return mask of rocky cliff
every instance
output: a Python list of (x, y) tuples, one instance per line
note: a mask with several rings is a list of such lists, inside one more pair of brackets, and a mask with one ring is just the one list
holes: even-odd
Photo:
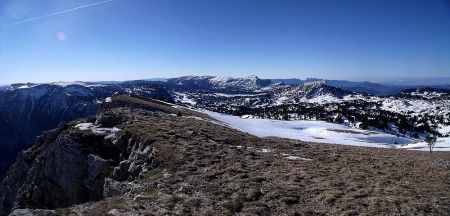
[[(44, 209), (51, 209), (64, 207), (89, 201), (96, 201), (109, 196), (120, 194), (125, 186), (121, 182), (132, 179), (137, 178), (141, 172), (151, 165), (154, 153), (151, 141), (135, 139), (128, 130), (123, 130), (116, 127), (134, 118), (132, 113), (126, 108), (113, 108), (114, 104), (107, 104), (112, 108), (105, 110), (98, 115), (81, 121), (76, 121), (66, 124), (62, 124), (56, 129), (47, 131), (39, 138), (33, 147), (21, 153), (16, 162), (10, 169), (0, 187), (0, 215), (5, 215), (13, 209), (21, 208)], [(154, 112), (148, 111), (144, 113), (139, 112), (134, 115), (159, 115)], [(133, 104), (128, 104), (131, 108)]]
[(130, 134), (117, 129), (104, 128), (102, 123), (111, 122), (112, 116), (107, 112), (95, 119), (88, 119), (93, 122), (80, 123), (76, 122), (61, 126), (57, 129), (49, 131), (41, 136), (33, 147), (21, 153), (16, 162), (10, 169), (7, 176), (1, 186), (1, 214), (5, 214), (12, 209), (21, 208), (59, 208), (89, 201), (95, 201), (112, 194), (118, 194), (118, 187), (110, 188), (109, 186), (139, 175), (143, 165), (152, 161), (152, 154), (151, 142), (138, 142), (131, 138)]

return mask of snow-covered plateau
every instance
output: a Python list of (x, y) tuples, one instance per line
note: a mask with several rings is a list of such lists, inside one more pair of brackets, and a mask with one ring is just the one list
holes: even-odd
[[(235, 129), (260, 137), (269, 137), (271, 136), (284, 138), (295, 139), (307, 142), (311, 142), (348, 145), (370, 147), (407, 149), (429, 151), (427, 143), (417, 139), (402, 137), (376, 131), (356, 129), (339, 124), (318, 121), (300, 120), (286, 121), (266, 119), (260, 119), (244, 118), (203, 110), (202, 111), (211, 117)], [(450, 151), (450, 138), (445, 137), (443, 138), (438, 138), (437, 142), (434, 148), (435, 151)]]

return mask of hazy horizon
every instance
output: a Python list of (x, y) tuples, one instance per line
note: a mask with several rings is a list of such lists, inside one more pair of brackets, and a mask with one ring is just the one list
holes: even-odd
[[(367, 82), (380, 84), (393, 85), (427, 85), (426, 83), (431, 81), (430, 86), (437, 85), (450, 85), (450, 76), (434, 77), (375, 77), (370, 79), (364, 78), (337, 79), (331, 79), (315, 77), (307, 77), (303, 78), (293, 77), (263, 77), (253, 74), (245, 76), (218, 76), (220, 77), (243, 78), (250, 76), (256, 76), (261, 79), (270, 79), (274, 80), (279, 79), (297, 79), (301, 80), (312, 79), (335, 80), (341, 81), (362, 82)], [(186, 75), (170, 77), (150, 77), (139, 79), (110, 80), (52, 80), (40, 82), (32, 82), (28, 81), (22, 82), (4, 83), (0, 83), (0, 86), (6, 86), (14, 84), (27, 83), (41, 84), (63, 82), (69, 83), (72, 82), (119, 82), (132, 81), (143, 80), (160, 81), (166, 79), (181, 77), (186, 76), (215, 76), (213, 75), (204, 74), (202, 75), (193, 75), (189, 74), (191, 75)]]

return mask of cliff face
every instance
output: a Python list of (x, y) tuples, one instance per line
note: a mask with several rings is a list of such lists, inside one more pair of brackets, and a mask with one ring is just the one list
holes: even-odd
[(120, 112), (109, 110), (93, 118), (87, 119), (83, 122), (77, 121), (62, 125), (56, 129), (46, 132), (41, 136), (33, 147), (21, 153), (14, 164), (10, 169), (0, 187), (0, 215), (5, 215), (13, 209), (23, 208), (40, 209), (51, 209), (64, 207), (89, 201), (97, 201), (106, 196), (121, 194), (121, 182), (138, 177), (144, 166), (151, 164), (152, 160), (152, 144), (147, 141), (138, 142), (128, 133), (114, 126), (119, 125), (123, 119), (127, 118), (127, 112)]
[(2, 177), (10, 164), (13, 162), (19, 152), (30, 147), (34, 144), (36, 136), (40, 135), (43, 131), (55, 128), (60, 122), (73, 120), (77, 118), (94, 115), (98, 107), (96, 100), (100, 100), (105, 97), (106, 93), (99, 92), (79, 85), (71, 85), (63, 87), (56, 85), (48, 85), (44, 84), (28, 88), (15, 88), (4, 90), (0, 90), (0, 125), (5, 129), (0, 129), (0, 147), (2, 151), (0, 159), (0, 177)]
[(302, 142), (284, 139), (255, 137), (229, 128), (203, 114), (161, 103), (120, 96), (114, 96), (111, 103), (105, 103), (97, 116), (62, 125), (42, 135), (34, 146), (21, 154), (0, 186), (0, 215), (69, 215), (299, 215), (337, 215), (350, 214), (385, 215), (448, 215), (450, 211), (450, 152), (433, 153), (356, 147)]

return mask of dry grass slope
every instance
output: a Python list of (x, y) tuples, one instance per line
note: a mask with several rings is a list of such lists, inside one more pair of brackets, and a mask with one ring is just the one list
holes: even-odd
[[(207, 118), (203, 114), (188, 110), (181, 110), (184, 116), (153, 114), (149, 111), (159, 110), (168, 113), (176, 113), (180, 110), (169, 106), (122, 96), (116, 96), (113, 103), (132, 103), (136, 108), (112, 108), (112, 112), (119, 116), (130, 116), (134, 117), (117, 125), (141, 140), (150, 140), (157, 150), (155, 160), (148, 173), (135, 183), (140, 185), (122, 196), (112, 197), (98, 202), (56, 211), (62, 215), (81, 213), (85, 215), (129, 214), (152, 215), (450, 215), (450, 153), (444, 152), (433, 153), (410, 151), (367, 148), (335, 145), (307, 143), (284, 139), (272, 138), (262, 139), (204, 120), (188, 117), (192, 115)], [(289, 160), (286, 155), (312, 159), (312, 160)]]

